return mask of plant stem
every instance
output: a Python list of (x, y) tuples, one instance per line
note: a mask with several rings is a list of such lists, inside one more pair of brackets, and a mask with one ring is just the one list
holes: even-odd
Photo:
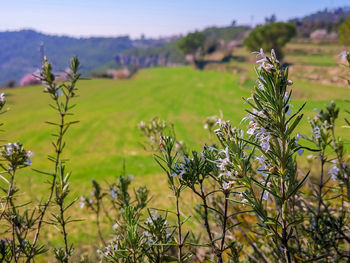
[(209, 218), (208, 207), (206, 196), (203, 189), (203, 185), (201, 182), (200, 185), (201, 192), (199, 196), (201, 197), (203, 203), (204, 211), (204, 225), (208, 235), (212, 248), (213, 252), (214, 252), (218, 255), (219, 251), (218, 253), (213, 237), (209, 222)]
[(224, 212), (223, 222), (222, 231), (222, 236), (220, 248), (219, 261), (221, 263), (223, 263), (223, 260), (222, 255), (225, 249), (224, 245), (225, 245), (226, 232), (227, 222), (228, 204), (228, 202), (229, 192), (224, 192), (225, 197)]
[(179, 206), (179, 200), (180, 190), (175, 188), (175, 186), (173, 186), (174, 196), (175, 194), (176, 200), (176, 211), (178, 230), (178, 262), (180, 263), (184, 262), (182, 260), (182, 250), (183, 244), (182, 235), (182, 231), (181, 218)]
[[(52, 175), (53, 177), (51, 185), (50, 190), (49, 196), (42, 209), (39, 218), (37, 230), (35, 234), (32, 246), (34, 248), (38, 240), (40, 232), (46, 211), (48, 207), (51, 202), (56, 185), (56, 181), (60, 163), (61, 162), (60, 158), (62, 151), (62, 145), (63, 137), (64, 133), (63, 130), (65, 123), (65, 112), (68, 107), (67, 108), (68, 102), (66, 99), (65, 111), (63, 112), (58, 101), (58, 98), (55, 98), (56, 105), (58, 110), (60, 114), (60, 118), (59, 133), (56, 145), (55, 171)], [(27, 260), (26, 262), (29, 263), (32, 257), (36, 256), (32, 254)]]

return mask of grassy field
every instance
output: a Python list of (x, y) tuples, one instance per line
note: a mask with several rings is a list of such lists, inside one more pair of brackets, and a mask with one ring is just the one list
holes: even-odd
[[(245, 114), (246, 105), (242, 102), (242, 96), (248, 97), (255, 82), (254, 77), (253, 65), (248, 58), (246, 62), (230, 62), (230, 64), (246, 70), (238, 73), (214, 71), (198, 71), (189, 67), (157, 68), (140, 70), (131, 80), (108, 80), (104, 79), (82, 80), (79, 84), (79, 96), (76, 100), (75, 119), (81, 122), (72, 127), (67, 137), (67, 146), (65, 150), (65, 157), (69, 158), (68, 169), (73, 171), (71, 187), (74, 196), (89, 193), (90, 179), (94, 178), (99, 181), (108, 180), (118, 175), (125, 159), (127, 173), (134, 174), (136, 184), (146, 184), (153, 192), (155, 206), (168, 207), (167, 198), (162, 198), (169, 195), (164, 176), (156, 165), (151, 153), (145, 151), (140, 144), (144, 141), (136, 126), (142, 120), (146, 121), (156, 116), (173, 123), (178, 139), (184, 141), (189, 148), (199, 149), (201, 145), (209, 140), (208, 132), (203, 129), (203, 121), (207, 116), (218, 115), (221, 110), (225, 119), (229, 119), (233, 125), (240, 125), (240, 120)], [(53, 167), (47, 159), (47, 154), (52, 153), (51, 138), (51, 127), (44, 122), (57, 120), (53, 110), (48, 106), (49, 100), (48, 95), (43, 93), (43, 86), (33, 86), (6, 90), (8, 112), (2, 116), (3, 128), (2, 139), (6, 141), (19, 141), (35, 153), (32, 168), (47, 171)], [(315, 114), (314, 107), (320, 108), (333, 99), (343, 110), (350, 105), (343, 101), (350, 98), (350, 89), (346, 86), (326, 84), (291, 74), (295, 99), (291, 99), (295, 110), (306, 100), (305, 117), (297, 130), (304, 134), (310, 134), (307, 119)], [(301, 55), (296, 50), (304, 48), (299, 44), (290, 45), (286, 60), (300, 66), (306, 65), (338, 67), (335, 48), (321, 45), (318, 49), (326, 48), (332, 51), (321, 55)], [(21, 171), (18, 176), (19, 186), (32, 197), (40, 199), (47, 188), (44, 176), (27, 168)], [(77, 223), (76, 234), (71, 238), (87, 243), (92, 234), (84, 230), (84, 223)], [(346, 129), (338, 129), (338, 134), (344, 136), (349, 141), (350, 137)], [(239, 49), (237, 53), (247, 57), (248, 52)], [(344, 112), (342, 111), (339, 124), (343, 123)], [(80, 210), (74, 209), (74, 214), (79, 215)]]

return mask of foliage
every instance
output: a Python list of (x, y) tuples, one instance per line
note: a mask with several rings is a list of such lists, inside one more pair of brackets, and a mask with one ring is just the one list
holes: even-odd
[(344, 45), (350, 45), (350, 17), (344, 21), (339, 28), (338, 32), (339, 34), (339, 42)]
[(265, 50), (269, 50), (274, 49), (278, 57), (281, 59), (283, 58), (283, 53), (282, 49), (296, 34), (296, 29), (294, 25), (289, 23), (284, 23), (281, 22), (277, 23), (268, 24), (263, 26), (259, 26), (250, 32), (249, 36), (244, 40), (244, 44), (249, 50), (253, 51), (258, 50), (261, 48)]
[[(71, 110), (72, 106), (70, 103), (72, 98), (76, 97), (76, 83), (81, 76), (78, 72), (79, 64), (78, 58), (74, 57), (71, 62), (70, 69), (72, 73), (68, 73), (69, 81), (60, 84), (55, 82), (55, 76), (52, 72), (51, 64), (45, 59), (40, 76), (36, 77), (46, 85), (44, 92), (49, 94), (53, 104), (49, 105), (58, 113), (59, 122), (48, 121), (47, 123), (57, 128), (57, 133), (53, 133), (54, 139), (52, 143), (55, 151), (54, 155), (49, 155), (48, 158), (53, 164), (54, 168), (52, 172), (36, 171), (48, 176), (50, 188), (45, 202), (41, 201), (34, 205), (22, 201), (18, 202), (20, 190), (16, 187), (16, 175), (18, 170), (32, 164), (30, 157), (33, 155), (31, 151), (26, 151), (21, 143), (11, 143), (5, 144), (2, 148), (1, 155), (2, 159), (0, 164), (4, 175), (0, 178), (8, 185), (7, 189), (2, 187), (5, 196), (1, 196), (1, 204), (2, 208), (0, 216), (2, 223), (4, 233), (4, 237), (1, 241), (2, 247), (0, 252), (1, 260), (7, 262), (33, 262), (37, 256), (47, 251), (47, 247), (39, 242), (40, 234), (44, 225), (49, 224), (55, 226), (59, 231), (63, 238), (64, 247), (54, 248), (55, 258), (60, 262), (67, 263), (72, 255), (73, 251), (73, 245), (69, 243), (68, 238), (67, 225), (75, 221), (66, 215), (67, 210), (74, 204), (74, 200), (67, 203), (67, 197), (70, 191), (69, 186), (70, 173), (65, 174), (65, 164), (66, 160), (61, 157), (65, 146), (64, 136), (72, 124), (76, 123), (76, 121), (67, 121), (67, 116), (72, 115)], [(5, 104), (5, 98), (2, 92), (0, 99), (0, 103), (1, 109)]]
[[(251, 96), (245, 99), (248, 114), (241, 122), (242, 127), (236, 127), (216, 116), (207, 117), (204, 127), (217, 138), (213, 144), (203, 144), (202, 149), (189, 151), (177, 138), (172, 125), (156, 117), (147, 123), (142, 121), (138, 126), (154, 154), (155, 161), (163, 171), (174, 204), (165, 210), (149, 207), (149, 190), (142, 186), (130, 191), (133, 176), (125, 174), (125, 164), (122, 174), (114, 181), (103, 186), (96, 180), (92, 180), (92, 193), (81, 197), (80, 205), (93, 213), (99, 240), (96, 244), (101, 262), (135, 263), (168, 262), (279, 262), (347, 262), (350, 258), (348, 248), (350, 239), (349, 218), (350, 180), (350, 165), (343, 140), (336, 135), (336, 123), (340, 110), (333, 101), (309, 120), (312, 132), (310, 137), (299, 133), (304, 104), (297, 109), (292, 106), (292, 82), (288, 76), (288, 69), (279, 62), (273, 49), (268, 56), (261, 49), (257, 56), (259, 65), (256, 69), (257, 79)], [(73, 57), (68, 82), (57, 83), (50, 64), (45, 59), (39, 79), (45, 84), (45, 92), (50, 96), (52, 103), (51, 107), (57, 112), (58, 122), (47, 122), (56, 129), (53, 142), (54, 154), (48, 158), (53, 164), (53, 172), (40, 172), (49, 177), (49, 190), (47, 198), (33, 207), (31, 203), (20, 203), (20, 190), (16, 186), (17, 171), (30, 165), (32, 153), (24, 148), (21, 143), (9, 143), (1, 146), (1, 180), (7, 185), (2, 190), (0, 219), (6, 235), (0, 241), (0, 255), (3, 262), (34, 262), (39, 254), (48, 253), (51, 246), (42, 245), (42, 228), (51, 225), (58, 229), (62, 237), (62, 246), (53, 248), (53, 256), (60, 262), (74, 262), (73, 244), (69, 242), (67, 224), (77, 221), (67, 216), (67, 210), (76, 203), (68, 198), (70, 191), (70, 173), (65, 172), (67, 163), (62, 154), (65, 148), (65, 136), (71, 125), (77, 122), (71, 120), (73, 106), (70, 101), (76, 97), (79, 61)], [(297, 156), (303, 158), (304, 151), (312, 152), (307, 158), (321, 168), (314, 172), (315, 177), (309, 177), (310, 171), (299, 168)], [(192, 203), (187, 203), (186, 196), (194, 197), (194, 205), (187, 216), (183, 208)], [(0, 94), (0, 109), (6, 104), (5, 94)], [(110, 236), (103, 232), (101, 224), (107, 224)], [(343, 56), (350, 66), (349, 52), (343, 52)]]
[(189, 54), (194, 55), (194, 54), (202, 49), (203, 49), (205, 41), (205, 36), (203, 33), (199, 32), (193, 32), (195, 33), (190, 33), (186, 36), (181, 39), (178, 44), (179, 49), (186, 55)]

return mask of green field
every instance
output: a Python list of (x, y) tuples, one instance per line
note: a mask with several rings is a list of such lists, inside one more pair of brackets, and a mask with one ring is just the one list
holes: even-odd
[[(198, 71), (190, 67), (156, 68), (140, 70), (131, 80), (110, 80), (102, 79), (82, 80), (79, 84), (79, 97), (75, 99), (76, 105), (74, 119), (81, 122), (72, 127), (67, 137), (67, 145), (64, 156), (70, 159), (66, 167), (72, 171), (71, 189), (74, 196), (89, 193), (90, 179), (94, 178), (100, 181), (109, 180), (119, 174), (124, 158), (126, 165), (127, 173), (134, 174), (136, 184), (146, 184), (151, 190), (154, 197), (154, 204), (163, 207), (168, 205), (164, 196), (168, 196), (165, 177), (157, 166), (150, 152), (145, 151), (141, 145), (144, 140), (137, 128), (137, 124), (142, 120), (146, 121), (156, 116), (173, 123), (178, 139), (184, 141), (188, 147), (197, 149), (209, 139), (208, 132), (203, 129), (203, 121), (207, 116), (218, 115), (221, 110), (225, 119), (229, 119), (233, 125), (239, 125), (247, 107), (242, 100), (242, 96), (248, 97), (254, 81), (253, 64), (246, 62), (233, 62), (229, 63), (248, 69), (246, 73), (240, 72), (235, 74), (216, 71)], [(29, 149), (35, 153), (32, 168), (47, 171), (52, 170), (52, 165), (47, 159), (47, 154), (52, 153), (51, 136), (52, 127), (44, 122), (57, 120), (54, 111), (48, 106), (49, 98), (40, 85), (6, 90), (8, 112), (2, 116), (3, 128), (2, 139), (7, 142), (20, 141)], [(303, 79), (296, 79), (290, 75), (294, 83), (293, 88), (296, 98), (291, 100), (295, 111), (305, 100), (307, 104), (304, 110), (305, 116), (298, 130), (304, 134), (310, 134), (306, 117), (315, 115), (314, 107), (320, 108), (331, 100), (335, 100), (342, 110), (350, 106), (343, 101), (350, 98), (350, 89), (346, 87), (327, 85)], [(21, 171), (18, 175), (19, 186), (33, 198), (41, 199), (47, 188), (46, 177), (28, 168)], [(295, 64), (329, 64), (334, 59), (334, 66), (337, 67), (334, 57), (337, 55), (333, 53), (326, 56), (291, 56)], [(84, 231), (72, 239), (89, 242), (89, 231)], [(344, 136), (349, 141), (350, 137), (346, 129), (338, 129), (338, 134)], [(344, 110), (338, 123), (343, 125)], [(84, 223), (77, 223), (80, 230), (84, 229)], [(242, 82), (242, 74), (246, 75)], [(75, 213), (79, 213), (78, 207)]]

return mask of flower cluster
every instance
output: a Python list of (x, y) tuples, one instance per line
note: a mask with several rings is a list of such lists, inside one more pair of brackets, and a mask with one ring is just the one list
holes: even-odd
[(0, 109), (2, 109), (6, 102), (5, 98), (5, 94), (4, 93), (0, 93)]
[(170, 175), (173, 177), (182, 178), (183, 175), (189, 171), (188, 165), (193, 159), (186, 157), (184, 158), (184, 162), (180, 163), (175, 163), (173, 166), (173, 173)]
[(33, 153), (30, 151), (26, 151), (23, 146), (23, 145), (17, 142), (15, 143), (9, 143), (3, 146), (1, 153), (2, 157), (9, 162), (8, 166), (11, 170), (15, 168), (16, 167), (21, 167), (30, 166), (32, 163), (31, 159), (29, 158), (33, 156)]
[(266, 118), (265, 111), (263, 110), (259, 111), (254, 108), (251, 113), (249, 113), (245, 118), (244, 116), (243, 120), (249, 120), (249, 129), (247, 130), (247, 134), (249, 134), (255, 141), (259, 142), (261, 148), (264, 152), (268, 152), (270, 149), (270, 145), (271, 133), (259, 123), (258, 118)]
[(256, 57), (258, 59), (255, 63), (259, 64), (258, 69), (259, 71), (262, 67), (263, 68), (268, 71), (275, 68), (274, 64), (271, 60), (271, 59), (278, 63), (279, 63), (276, 57), (276, 55), (274, 49), (271, 50), (271, 58), (265, 55), (265, 54), (262, 48), (261, 47), (260, 51), (252, 52), (256, 54), (257, 54)]
[(159, 146), (159, 140), (163, 134), (163, 133), (167, 126), (166, 122), (161, 120), (157, 117), (151, 119), (149, 123), (142, 121), (138, 124), (138, 128), (144, 135), (148, 140), (152, 148), (160, 147)]

